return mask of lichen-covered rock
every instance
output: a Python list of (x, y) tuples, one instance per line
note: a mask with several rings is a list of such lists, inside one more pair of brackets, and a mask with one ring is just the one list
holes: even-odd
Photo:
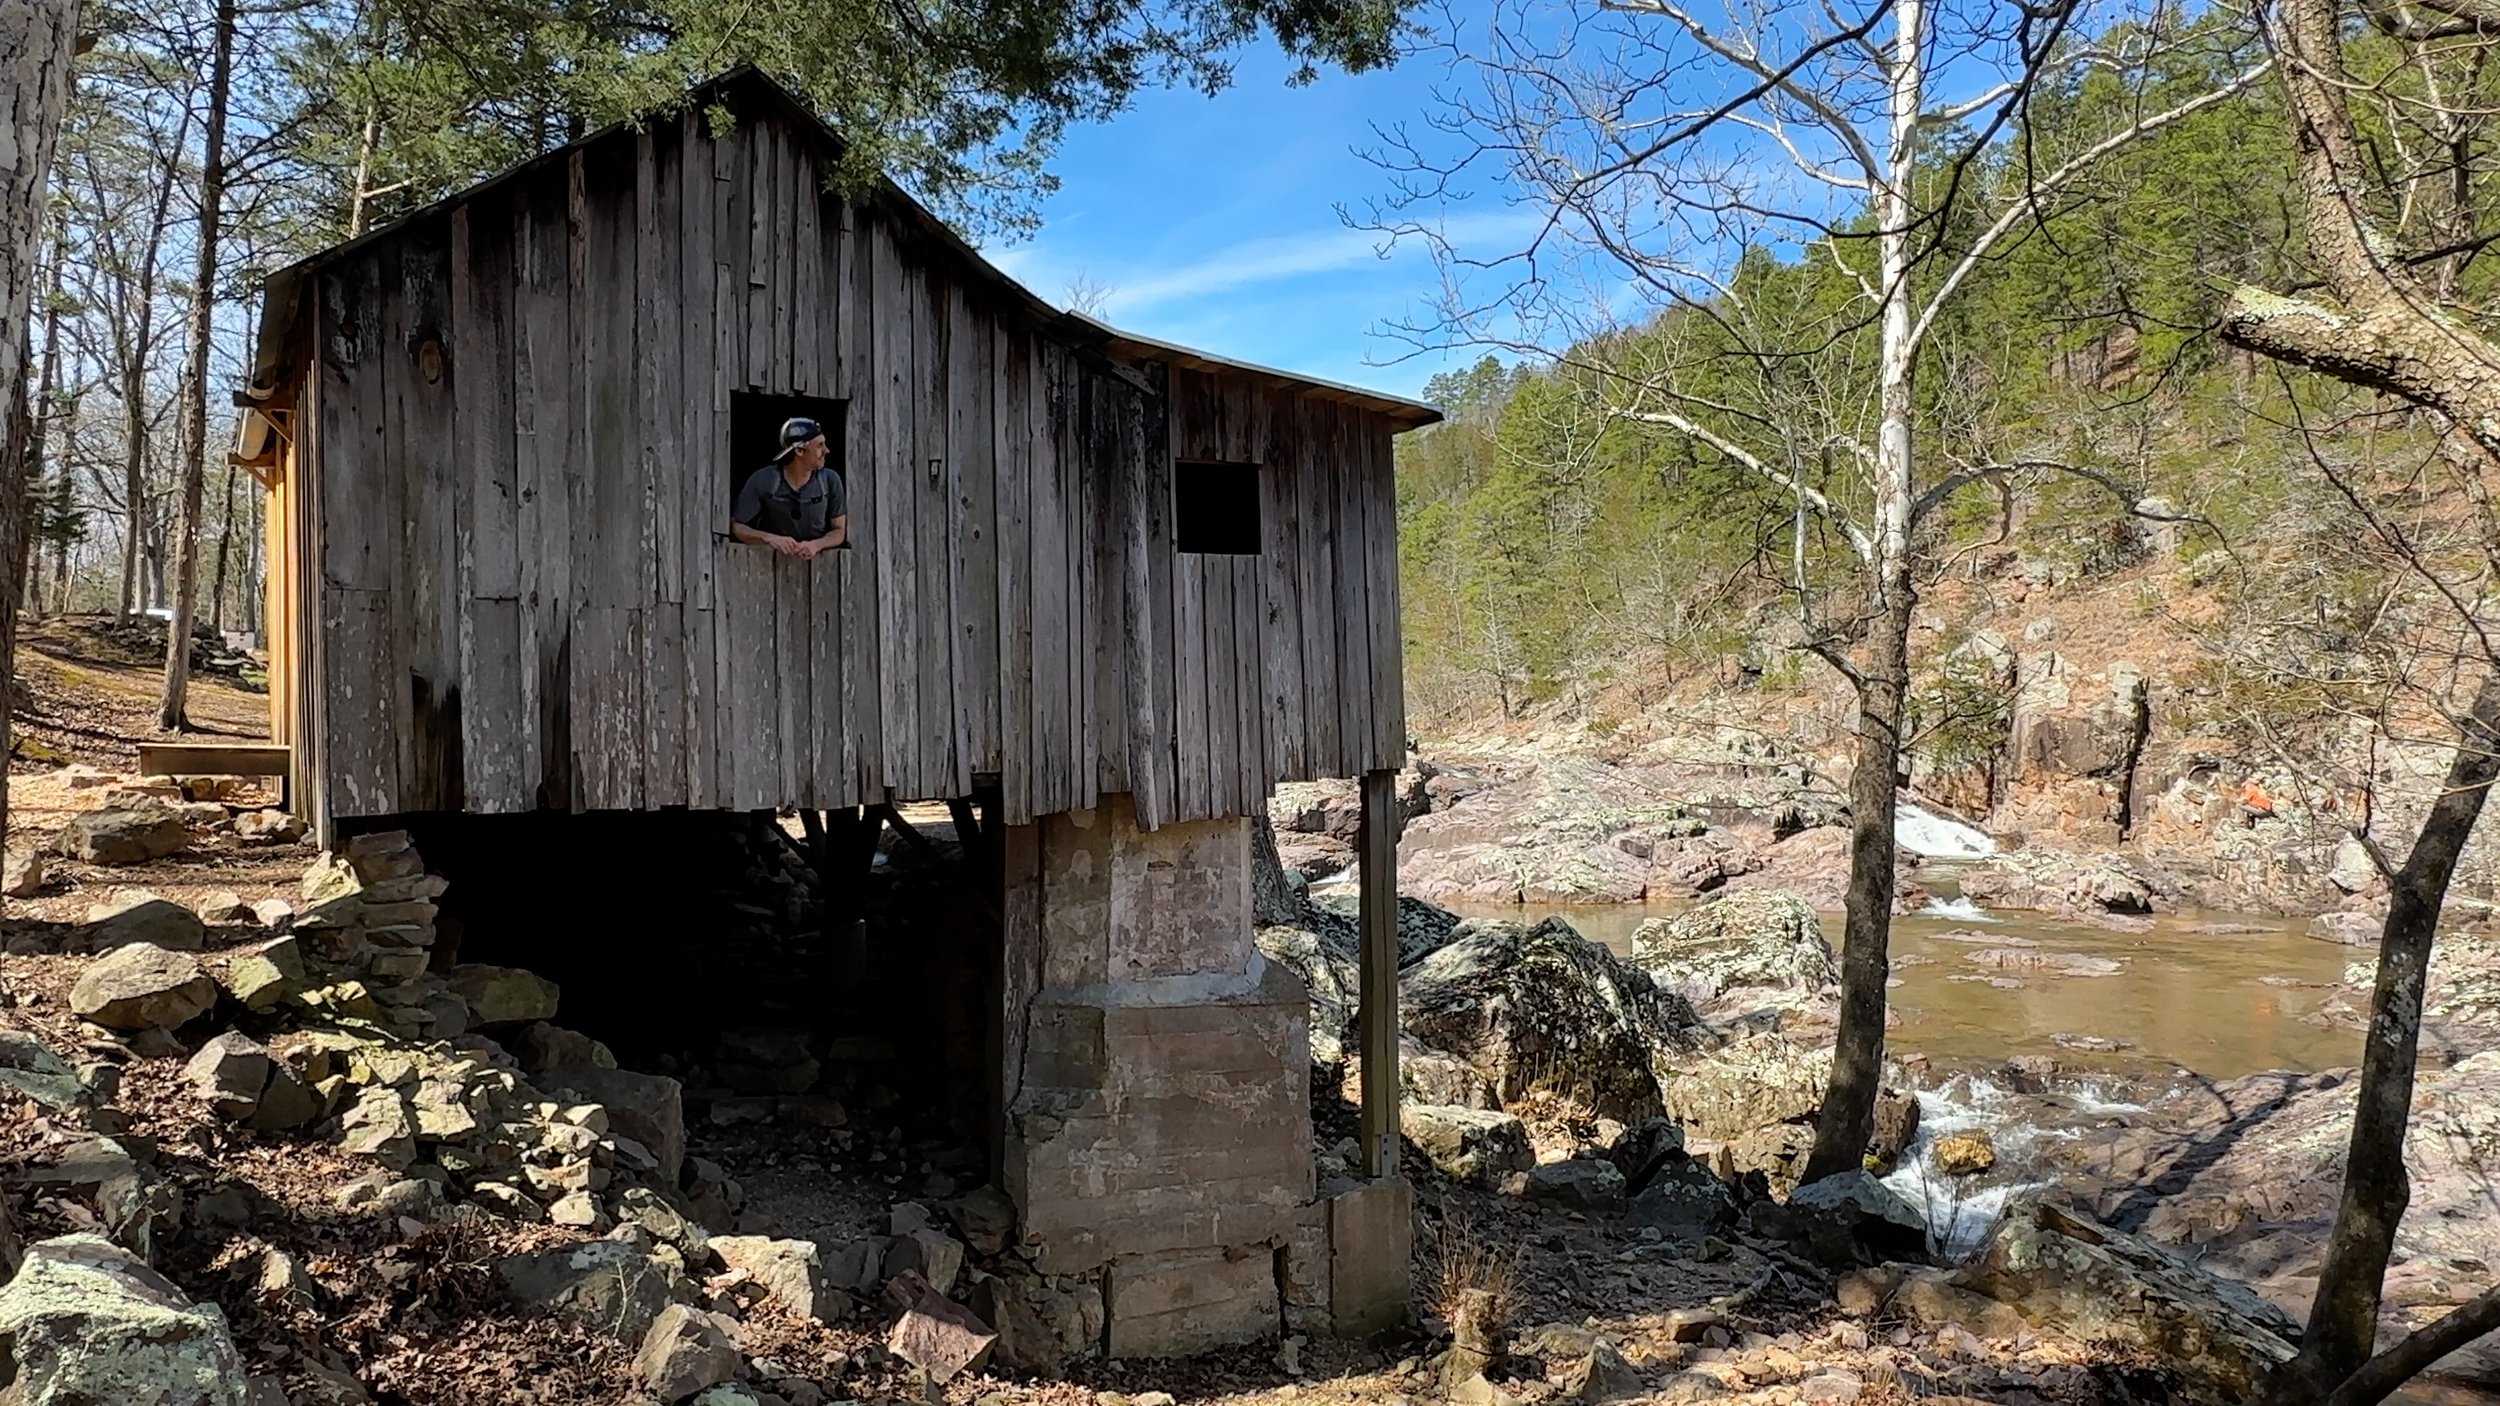
[(504, 1259), (496, 1267), (506, 1291), (520, 1306), (567, 1317), (630, 1346), (642, 1341), (654, 1322), (685, 1284), (647, 1251), (620, 1240), (598, 1240)]
[(87, 1093), (73, 1066), (39, 1037), (31, 1033), (0, 1026), (0, 1087), (19, 1098), (30, 1099), (45, 1108), (59, 1110), (81, 1101)]
[(2294, 1355), (2289, 1340), (2299, 1329), (2289, 1316), (2246, 1288), (2197, 1268), (2149, 1244), (2035, 1195), (2010, 1204), (1976, 1262), (1958, 1276), (1964, 1286), (2014, 1308), (2028, 1321), (2081, 1339), (2130, 1346), (2161, 1359), (2222, 1400), (2252, 1400), (2259, 1380)]
[(0, 1292), (0, 1342), (8, 1353), (9, 1402), (36, 1406), (243, 1406), (246, 1377), (224, 1316), (215, 1305), (193, 1304), (179, 1289), (130, 1253), (98, 1236), (79, 1233), (28, 1246), (18, 1272)]
[(1802, 897), (1784, 891), (1745, 889), (1723, 894), (1672, 918), (1647, 920), (1633, 933), (1632, 958), (1664, 986), (1703, 1006), (1736, 988), (1764, 988), (1797, 995), (1818, 995), (1838, 983), (1838, 965), (1815, 912)]
[(204, 945), (204, 927), (197, 913), (145, 889), (124, 889), (87, 908), (80, 944), (86, 951), (103, 952), (134, 943), (146, 943), (169, 950), (196, 951)]
[(1445, 1175), (1460, 1181), (1494, 1185), (1509, 1173), (1528, 1170), (1536, 1160), (1523, 1122), (1504, 1111), (1407, 1103), (1400, 1112), (1403, 1135)]
[(450, 990), (467, 1001), (472, 1027), (480, 1029), (550, 1020), (556, 1015), (560, 992), (558, 984), (523, 969), (479, 964), (455, 965), (446, 977)]
[(1658, 989), (1652, 979), (1556, 917), (1531, 926), (1499, 920), (1472, 920), (1459, 926), (1451, 942), (1411, 968), (1400, 981), (1404, 1029), (1427, 1046), (1460, 1057), (1485, 1073), (1505, 1102), (1543, 1091), (1579, 1103), (1598, 1115), (1629, 1122), (1661, 1111), (1660, 1082), (1677, 1060), (1697, 1047), (1699, 1018), (1684, 999)]
[(208, 1010), (215, 1001), (217, 987), (189, 953), (169, 951), (146, 943), (133, 943), (110, 952), (92, 962), (71, 989), (71, 1008), (76, 1015), (111, 1029), (127, 1031), (178, 1027)]
[(1692, 1134), (1715, 1140), (1730, 1140), (1756, 1128), (1808, 1119), (1817, 1112), (1830, 1080), (1831, 1053), (1776, 1035), (1763, 1035), (1734, 1043), (1688, 1060), (1665, 1081), (1667, 1113)]
[(249, 1010), (260, 1011), (272, 1008), (287, 995), (302, 988), (307, 978), (300, 939), (288, 934), (240, 951), (229, 961), (221, 982), (232, 997)]
[(64, 831), (63, 845), (74, 858), (101, 865), (129, 865), (156, 859), (179, 852), (188, 841), (188, 830), (180, 814), (163, 806), (135, 806), (82, 812), (71, 819)]

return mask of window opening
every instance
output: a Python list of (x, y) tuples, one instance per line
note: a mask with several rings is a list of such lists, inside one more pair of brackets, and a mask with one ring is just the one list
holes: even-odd
[(1258, 555), (1262, 549), (1261, 494), (1258, 464), (1182, 461), (1175, 465), (1174, 488), (1175, 543), (1179, 552), (1230, 555)]

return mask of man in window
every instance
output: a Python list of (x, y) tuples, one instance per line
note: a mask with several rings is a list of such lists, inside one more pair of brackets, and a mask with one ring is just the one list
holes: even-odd
[(805, 560), (843, 545), (847, 538), (846, 500), (840, 476), (824, 466), (829, 449), (821, 425), (811, 418), (795, 417), (785, 421), (780, 431), (780, 451), (773, 462), (759, 469), (746, 480), (733, 506), (732, 536), (740, 542), (768, 546), (780, 554)]

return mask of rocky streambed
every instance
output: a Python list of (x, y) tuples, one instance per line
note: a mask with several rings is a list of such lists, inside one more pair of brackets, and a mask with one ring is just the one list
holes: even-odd
[[(2333, 1211), (2352, 1094), (2342, 1068), (2357, 1058), (2371, 972), (2298, 920), (2190, 912), (2088, 919), (1991, 910), (1946, 897), (1897, 923), (1888, 1094), (1879, 1131), (1880, 1189), (1920, 1223), (1932, 1254), (1985, 1259), (2042, 1204), (2074, 1207), (2215, 1277), (2201, 1293), (2218, 1304), (2245, 1290), (2257, 1343), (2303, 1316)], [(1791, 1196), (1827, 1074), (1837, 971), (1825, 916), (1801, 895), (1733, 886), (1702, 901), (1662, 905), (1475, 905), (1462, 912), (1401, 898), (1407, 1136), (1447, 1174), (1536, 1195), (1585, 1194), (1570, 1168), (1603, 1146), (1634, 1206), (1758, 1184)], [(2386, 1331), (2415, 1327), (2490, 1283), (2500, 1224), (2489, 1168), (2500, 1167), (2500, 938), (2470, 925), (2446, 935), (2435, 963), (2415, 1154), (2417, 1196), (2393, 1273)], [(1314, 1054), (1325, 1067), (1344, 1061), (1353, 1015), (1352, 891), (1324, 884), (1309, 916), (1262, 932), (1262, 947), (1305, 974), (1314, 991)], [(1709, 1179), (1631, 1187), (1644, 1118), (1659, 1122)], [(2450, 1382), (2500, 1390), (2500, 1355), (2485, 1347), (2456, 1354), (2441, 1369)], [(1932, 1298), (1975, 1314), (1962, 1326), (1989, 1337), (1988, 1297), (1972, 1279)], [(1582, 1114), (1540, 1118), (1557, 1102)]]

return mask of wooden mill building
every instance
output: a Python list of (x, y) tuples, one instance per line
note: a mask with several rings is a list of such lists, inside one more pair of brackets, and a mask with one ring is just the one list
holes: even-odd
[[(1005, 836), (997, 981), (1004, 1180), (1057, 1272), (1106, 1275), (1112, 1351), (1180, 1350), (1314, 1312), (1367, 1323), (1404, 1203), (1376, 1190), (1324, 1198), (1311, 1183), (1300, 986), (1249, 945), (1247, 824), (1279, 780), (1363, 776), (1378, 823), (1365, 847), (1370, 916), (1368, 1160), (1394, 1169), (1394, 837), (1387, 782), (1404, 758), (1391, 438), (1438, 418), (1430, 407), (1136, 337), (1043, 304), (890, 183), (855, 200), (828, 188), (840, 138), (770, 79), (746, 70), (698, 88), (682, 113), (600, 132), (271, 278), (243, 440), (270, 487), (269, 616), (274, 740), (286, 746), (290, 797), (323, 836), (422, 813), (852, 809), (980, 795)], [(850, 547), (800, 562), (728, 538), (730, 497), (791, 413), (823, 421), (848, 493)]]

